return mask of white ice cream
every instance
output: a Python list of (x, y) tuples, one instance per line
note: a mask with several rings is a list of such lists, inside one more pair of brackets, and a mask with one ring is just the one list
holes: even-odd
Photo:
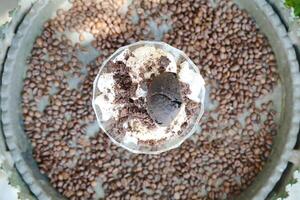
[(111, 73), (105, 73), (105, 74), (100, 75), (97, 83), (97, 87), (100, 93), (100, 95), (95, 98), (95, 102), (94, 103), (100, 108), (103, 122), (104, 121), (106, 121), (112, 118), (116, 118), (118, 115), (118, 110), (116, 109), (116, 105), (113, 103), (115, 98), (115, 92), (114, 94), (113, 86), (115, 82), (113, 78), (113, 74)]
[(113, 62), (122, 61), (124, 61), (126, 57), (130, 52), (129, 49), (125, 49), (121, 52), (120, 53), (120, 54), (113, 59)]
[(147, 91), (143, 89), (142, 89), (140, 85), (139, 84), (136, 91), (136, 95), (135, 93), (136, 97), (133, 98), (136, 99), (140, 97), (146, 97), (147, 95)]
[[(132, 138), (135, 138), (142, 141), (154, 140), (158, 140), (167, 139), (173, 136), (178, 134), (181, 130), (181, 126), (187, 119), (186, 113), (185, 111), (185, 107), (184, 103), (181, 107), (179, 112), (174, 120), (170, 125), (169, 127), (156, 126), (156, 128), (151, 130), (147, 129), (142, 123), (142, 122), (136, 119), (134, 119), (128, 122), (127, 125), (134, 128), (130, 131), (126, 131), (126, 135), (123, 139), (124, 143), (129, 143), (135, 140)], [(167, 129), (173, 130), (171, 131), (167, 131)]]
[(199, 103), (201, 101), (200, 96), (201, 91), (200, 88), (204, 85), (204, 81), (200, 74), (191, 69), (191, 68), (188, 62), (186, 61), (184, 61), (184, 62), (180, 64), (180, 71), (178, 75), (179, 76), (179, 80), (189, 85), (191, 92), (192, 93), (188, 95), (188, 98), (194, 101)]
[[(125, 61), (127, 66), (131, 68), (131, 70), (130, 75), (134, 83), (135, 82), (139, 82), (143, 81), (139, 74), (140, 74), (141, 70), (145, 68), (147, 64), (149, 64), (154, 61), (159, 59), (161, 56), (165, 56), (169, 58), (170, 62), (166, 69), (166, 71), (168, 71), (176, 73), (177, 69), (176, 61), (174, 56), (173, 56), (169, 53), (160, 49), (158, 49), (152, 46), (144, 46), (131, 51), (134, 56), (130, 57), (127, 61)], [(159, 74), (158, 67), (154, 68), (150, 71), (145, 71), (144, 75), (146, 79), (149, 79), (153, 73), (157, 76)]]

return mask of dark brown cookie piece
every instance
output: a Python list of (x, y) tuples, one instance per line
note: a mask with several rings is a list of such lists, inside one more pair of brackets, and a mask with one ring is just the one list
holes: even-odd
[(182, 99), (180, 91), (180, 85), (176, 74), (169, 72), (165, 72), (154, 78), (150, 84), (147, 96), (147, 110), (149, 115), (156, 123), (160, 125), (165, 126), (169, 125), (179, 112), (180, 107), (182, 103)]
[(179, 82), (176, 74), (171, 72), (165, 72), (153, 78), (149, 86), (149, 88), (148, 95), (153, 96), (151, 95), (158, 94), (162, 94), (168, 97), (172, 100), (182, 102), (182, 99), (180, 89), (180, 84)]
[(159, 67), (159, 71), (160, 73), (165, 72), (165, 71), (167, 67), (171, 61), (165, 56), (161, 56), (158, 61)]

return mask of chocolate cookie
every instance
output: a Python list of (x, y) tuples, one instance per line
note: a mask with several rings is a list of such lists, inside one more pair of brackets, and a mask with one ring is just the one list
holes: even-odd
[(180, 109), (182, 103), (182, 99), (180, 91), (180, 85), (176, 74), (169, 72), (164, 72), (158, 76), (153, 78), (149, 86), (147, 97), (147, 108), (149, 116), (159, 125), (166, 126), (171, 123), (178, 113)]

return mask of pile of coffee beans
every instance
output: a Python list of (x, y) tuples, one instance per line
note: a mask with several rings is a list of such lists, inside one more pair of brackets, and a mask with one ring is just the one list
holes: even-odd
[[(89, 0), (72, 0), (72, 7), (68, 10), (57, 10), (57, 16), (45, 23), (42, 32), (35, 41), (28, 64), (22, 99), (25, 131), (31, 141), (33, 148), (33, 155), (42, 173), (46, 175), (59, 193), (72, 200), (91, 199), (126, 199), (130, 200), (171, 199), (226, 199), (239, 194), (248, 187), (263, 168), (271, 152), (273, 136), (277, 133), (275, 102), (267, 98), (279, 84), (275, 57), (266, 37), (262, 34), (249, 14), (230, 1), (224, 0), (213, 6), (209, 0), (133, 0), (130, 5), (124, 0), (93, 1)], [(99, 130), (91, 104), (93, 81), (103, 61), (119, 47), (139, 40), (161, 40), (184, 51), (199, 68), (205, 80), (209, 96), (205, 114), (200, 123), (198, 133), (183, 143), (179, 148), (157, 155), (141, 155), (133, 154), (113, 144), (105, 134)], [(100, 53), (93, 59), (82, 59), (92, 52)], [(70, 37), (76, 35), (75, 39)]]

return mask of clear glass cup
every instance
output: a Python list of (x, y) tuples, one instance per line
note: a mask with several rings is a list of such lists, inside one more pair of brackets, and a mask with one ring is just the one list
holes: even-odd
[[(115, 144), (124, 148), (134, 153), (149, 154), (158, 154), (178, 147), (188, 138), (195, 133), (196, 129), (196, 125), (201, 118), (204, 112), (204, 103), (205, 93), (204, 80), (201, 75), (198, 68), (185, 53), (180, 50), (169, 45), (163, 42), (151, 41), (140, 41), (120, 48), (116, 51), (108, 58), (104, 61), (100, 68), (99, 72), (93, 84), (93, 96), (92, 103), (94, 111), (96, 115), (97, 120), (100, 127)], [(193, 118), (188, 121), (190, 121), (184, 129), (180, 135), (176, 135), (162, 142), (154, 144), (148, 144), (142, 143), (132, 140), (129, 142), (126, 140), (124, 140), (124, 136), (116, 135), (106, 129), (109, 125), (108, 120), (103, 120), (101, 110), (95, 102), (99, 90), (97, 86), (100, 75), (107, 72), (107, 66), (108, 62), (113, 60), (122, 52), (126, 49), (128, 49), (132, 51), (143, 46), (153, 46), (161, 49), (171, 54), (175, 57), (176, 61), (186, 61), (189, 63), (190, 69), (199, 74), (202, 80), (200, 81), (204, 84), (199, 85), (199, 100), (200, 98), (199, 108), (196, 114), (191, 117)]]

